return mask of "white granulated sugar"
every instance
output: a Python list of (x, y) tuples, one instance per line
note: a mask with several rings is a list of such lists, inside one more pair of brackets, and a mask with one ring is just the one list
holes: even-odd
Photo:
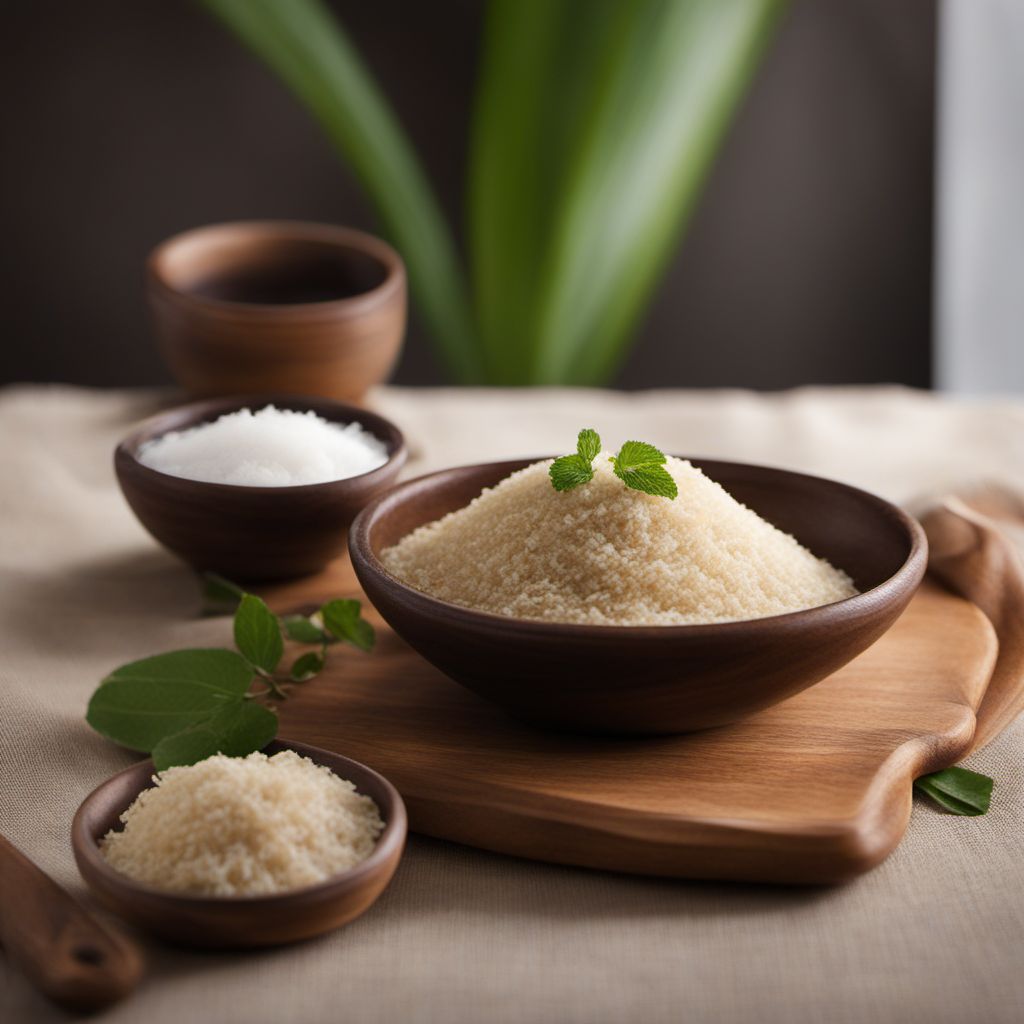
[(678, 484), (679, 494), (675, 501), (628, 489), (614, 474), (605, 452), (596, 459), (594, 480), (569, 491), (555, 492), (548, 475), (549, 462), (536, 463), (510, 476), (465, 507), (416, 530), (382, 553), (385, 567), (412, 586), (445, 601), (501, 615), (558, 622), (606, 625), (680, 625), (760, 618), (833, 602), (857, 594), (850, 578), (745, 507), (688, 462), (669, 457), (666, 467)]
[(352, 783), (287, 749), (272, 756), (256, 753), (240, 759), (218, 754), (191, 766), (171, 768), (155, 777), (156, 787), (144, 790), (122, 816), (123, 831), (110, 831), (100, 843), (101, 851), (112, 867), (134, 880), (159, 889), (198, 895), (227, 896), (270, 894), (315, 884), (357, 865), (369, 856), (383, 827), (377, 807), (371, 798), (357, 794)]
[(388, 458), (385, 444), (355, 422), (345, 425), (329, 422), (311, 411), (303, 412), (279, 409), (270, 404), (256, 412), (246, 409), (224, 415), (215, 421), (182, 431), (170, 432), (144, 445), (137, 454), (140, 463), (168, 475), (199, 481), (246, 486), (283, 487), (329, 482), (366, 473), (384, 464)]

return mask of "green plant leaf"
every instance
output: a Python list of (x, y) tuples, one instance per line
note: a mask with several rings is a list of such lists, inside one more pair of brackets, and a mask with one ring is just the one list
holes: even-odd
[(994, 782), (991, 777), (955, 766), (918, 778), (914, 784), (914, 789), (928, 796), (945, 809), (957, 815), (974, 816), (985, 814), (989, 809)]
[(627, 487), (653, 495), (674, 499), (678, 496), (678, 488), (675, 480), (664, 466), (667, 457), (656, 447), (645, 442), (627, 441), (621, 447), (617, 455), (610, 459), (616, 476), (624, 482)]
[(654, 465), (663, 465), (666, 461), (666, 456), (657, 448), (649, 443), (637, 441), (626, 441), (612, 461), (617, 469), (626, 472), (641, 466)]
[(104, 736), (131, 749), (148, 752), (164, 737), (180, 731), (223, 710), (225, 706), (242, 700), (252, 681), (252, 668), (240, 654), (224, 649), (197, 649), (177, 651), (151, 657), (121, 666), (105, 678), (90, 700), (86, 717), (90, 725)]
[(388, 103), (342, 27), (319, 0), (202, 0), (205, 6), (274, 71), (317, 120), (356, 175), (409, 268), (410, 280), (420, 311), (452, 371), (464, 382), (480, 381), (483, 372), (472, 307), (452, 236), (414, 151)]
[(593, 479), (593, 470), (590, 460), (583, 459), (577, 454), (557, 458), (549, 468), (549, 475), (553, 486), (556, 491), (565, 491), (586, 483)]
[(597, 432), (589, 428), (585, 428), (579, 432), (577, 442), (577, 454), (583, 459), (591, 464), (600, 452), (601, 448), (601, 441)]
[(296, 659), (290, 670), (290, 678), (298, 682), (303, 682), (316, 676), (323, 668), (325, 663), (322, 655), (317, 652), (307, 652)]
[(563, 206), (568, 170), (586, 122), (613, 13), (622, 0), (493, 0), (488, 4), (470, 139), (470, 162), (467, 182), (469, 246), (480, 338), (491, 380), (508, 384), (537, 383), (539, 340), (535, 336), (553, 232)]
[(306, 616), (294, 614), (284, 616), (282, 622), (288, 638), (299, 643), (314, 644), (323, 643), (327, 638), (325, 633), (313, 622)]
[(205, 572), (200, 575), (201, 590), (203, 602), (201, 613), (205, 615), (216, 615), (233, 614), (245, 593), (242, 588), (221, 576), (211, 572)]
[(252, 594), (244, 594), (236, 612), (234, 622), (234, 637), (236, 645), (243, 656), (254, 666), (267, 673), (274, 673), (283, 655), (283, 643), (280, 626), (276, 617), (261, 599)]
[(558, 0), (493, 0), (488, 12), (477, 102), (472, 126), (469, 189), (470, 252), (483, 343), (493, 378), (508, 383), (602, 383), (618, 366), (635, 323), (646, 304), (696, 200), (783, 0)]
[(327, 630), (336, 637), (347, 641), (364, 651), (371, 651), (375, 642), (375, 634), (372, 625), (361, 617), (361, 603), (356, 599), (336, 599), (325, 604), (321, 609), (321, 616)]
[(678, 488), (675, 480), (664, 467), (648, 465), (635, 468), (623, 473), (616, 473), (628, 488), (634, 489), (651, 495), (674, 499), (678, 496)]
[(275, 737), (278, 725), (277, 716), (265, 707), (251, 701), (241, 701), (227, 707), (217, 714), (182, 731), (165, 737), (153, 748), (152, 757), (156, 770), (161, 771), (173, 766), (193, 764), (218, 753), (233, 757), (240, 757), (261, 749)]

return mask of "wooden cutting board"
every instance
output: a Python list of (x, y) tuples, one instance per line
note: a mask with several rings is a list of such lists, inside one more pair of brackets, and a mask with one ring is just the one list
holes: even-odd
[[(896, 847), (909, 821), (914, 777), (955, 763), (967, 750), (997, 650), (995, 632), (977, 607), (927, 582), (892, 630), (846, 668), (803, 693), (736, 725), (688, 736), (637, 740), (587, 738), (546, 733), (517, 722), (441, 675), (394, 635), (371, 611), (379, 637), (374, 653), (334, 649), (326, 673), (297, 689), (281, 709), (280, 736), (329, 749), (364, 762), (387, 776), (403, 794), (414, 831), (494, 851), (552, 862), (662, 876), (795, 883), (832, 883), (849, 879), (875, 866)], [(265, 593), (278, 610), (358, 591), (349, 567), (341, 562), (323, 576)]]

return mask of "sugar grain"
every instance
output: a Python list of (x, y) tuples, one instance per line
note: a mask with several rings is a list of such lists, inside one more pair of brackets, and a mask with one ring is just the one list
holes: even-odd
[(371, 471), (387, 462), (386, 445), (355, 422), (343, 425), (326, 420), (315, 413), (286, 410), (269, 405), (255, 412), (247, 408), (221, 416), (217, 420), (182, 431), (170, 432), (144, 445), (138, 454), (139, 462), (165, 474), (193, 480), (245, 486), (286, 487), (344, 479)]
[(605, 452), (595, 460), (595, 477), (590, 483), (565, 492), (555, 492), (548, 478), (549, 462), (536, 463), (510, 476), (466, 506), (412, 532), (381, 554), (387, 568), (412, 586), (445, 601), (501, 615), (558, 622), (606, 625), (673, 625), (722, 622), (770, 616), (837, 601), (857, 593), (849, 577), (758, 516), (688, 462), (670, 458), (666, 466), (678, 484), (679, 496), (673, 501), (628, 489), (613, 474)]

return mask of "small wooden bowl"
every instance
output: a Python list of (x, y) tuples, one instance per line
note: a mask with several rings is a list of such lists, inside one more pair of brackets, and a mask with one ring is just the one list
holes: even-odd
[(400, 351), (406, 323), (406, 276), (403, 261), (391, 246), (370, 234), (331, 225), (290, 221), (253, 221), (210, 225), (184, 232), (162, 243), (151, 253), (147, 266), (147, 294), (162, 354), (179, 383), (198, 397), (274, 391), (360, 402), (369, 388), (388, 378)]
[(111, 868), (100, 852), (97, 842), (112, 829), (118, 828), (120, 816), (142, 791), (152, 785), (153, 763), (148, 759), (120, 772), (101, 784), (84, 800), (73, 819), (71, 836), (74, 855), (81, 875), (95, 895), (111, 910), (138, 926), (179, 944), (216, 948), (237, 948), (275, 945), (301, 940), (336, 929), (363, 914), (387, 887), (401, 859), (407, 832), (407, 815), (399, 792), (382, 776), (359, 762), (304, 744), (275, 740), (264, 749), (268, 755), (289, 748), (353, 782), (360, 793), (373, 798), (386, 825), (371, 856), (355, 867), (319, 884), (281, 894), (250, 897), (193, 897), (155, 889), (136, 882)]
[[(212, 570), (239, 581), (288, 579), (316, 573), (344, 550), (348, 525), (366, 504), (395, 481), (406, 459), (404, 440), (398, 428), (384, 418), (363, 409), (321, 398), (304, 398), (273, 394), (205, 400), (180, 407), (147, 419), (117, 446), (114, 456), (115, 472), (124, 496), (141, 523), (156, 540), (199, 570)], [(382, 466), (365, 474), (336, 481), (289, 487), (249, 487), (189, 480), (166, 474), (143, 465), (136, 456), (143, 444), (171, 431), (186, 429), (246, 407), (258, 410), (269, 403), (282, 409), (311, 410), (331, 422), (357, 423), (386, 444), (390, 459)]]
[(768, 467), (696, 459), (692, 462), (760, 515), (851, 575), (861, 594), (839, 602), (779, 616), (710, 625), (633, 627), (574, 625), (503, 617), (447, 603), (412, 588), (387, 570), (378, 555), (414, 529), (461, 507), (530, 461), (480, 464), (438, 472), (399, 485), (367, 506), (352, 525), (349, 540), (352, 562), (364, 591), (383, 617), (406, 642), (449, 677), (522, 718), (549, 727), (573, 731), (636, 735), (680, 733), (730, 723), (783, 700), (823, 679), (866, 649), (889, 628), (908, 603), (926, 571), (927, 545), (923, 530), (913, 518), (882, 499), (842, 483)]

